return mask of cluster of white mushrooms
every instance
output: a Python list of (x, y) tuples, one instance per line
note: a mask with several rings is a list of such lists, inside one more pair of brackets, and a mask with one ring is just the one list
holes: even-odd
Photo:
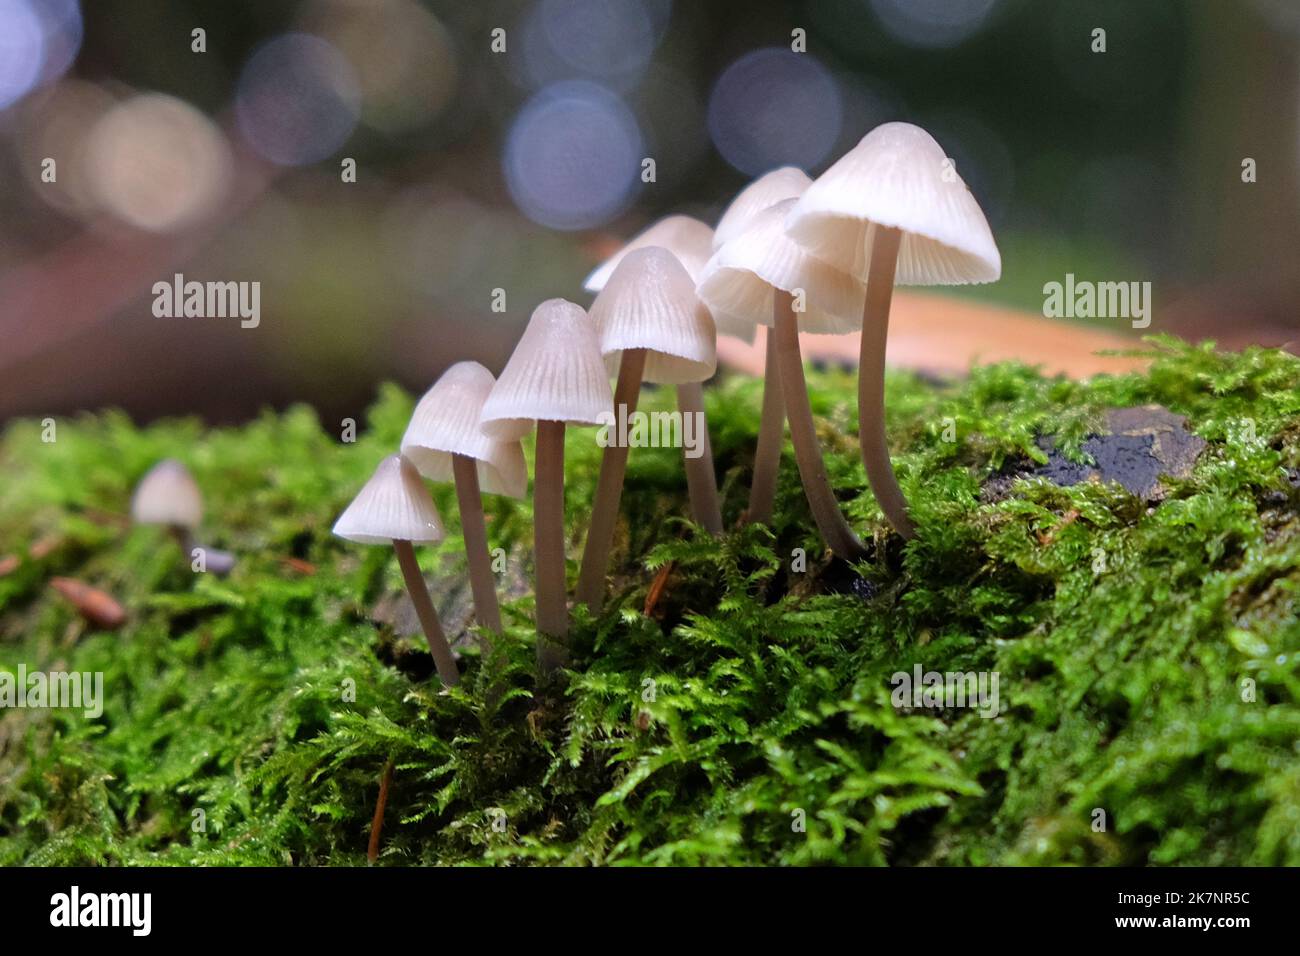
[[(827, 546), (842, 559), (860, 557), (866, 549), (845, 519), (826, 476), (804, 377), (798, 332), (844, 333), (862, 329), (858, 412), (861, 453), (871, 488), (891, 525), (906, 538), (915, 532), (889, 459), (884, 423), (884, 351), (893, 286), (983, 283), (999, 278), (1002, 263), (986, 218), (939, 144), (925, 131), (907, 123), (878, 126), (814, 182), (798, 169), (781, 168), (756, 179), (735, 198), (714, 229), (691, 217), (672, 215), (650, 226), (589, 276), (584, 288), (597, 294), (589, 311), (558, 297), (539, 304), (499, 380), (476, 362), (458, 362), (420, 399), (399, 451), (385, 460), (335, 525), (334, 532), (350, 541), (393, 544), (444, 684), (455, 684), (458, 672), (411, 547), (443, 538), (442, 522), (419, 478), (455, 480), (478, 624), (499, 634), (500, 616), (490, 564), (480, 490), (522, 498), (528, 482), (520, 440), (535, 428), (534, 557), (539, 662), (545, 670), (563, 663), (568, 625), (564, 539), (564, 441), (566, 425), (594, 425), (612, 420), (616, 407), (633, 413), (642, 381), (675, 385), (681, 413), (703, 415), (702, 383), (715, 372), (717, 332), (753, 341), (759, 323), (768, 326), (764, 395), (747, 519), (765, 523), (771, 516), (786, 419), (799, 473), (816, 524)], [(629, 448), (612, 441), (605, 449), (577, 584), (576, 600), (600, 611)], [(724, 529), (706, 425), (703, 456), (684, 458), (693, 517), (710, 534)]]

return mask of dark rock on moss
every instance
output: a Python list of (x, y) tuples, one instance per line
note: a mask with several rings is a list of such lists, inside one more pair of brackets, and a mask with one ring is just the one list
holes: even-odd
[(1114, 409), (1107, 414), (1107, 433), (1088, 437), (1080, 446), (1093, 465), (1071, 461), (1058, 451), (1051, 437), (1040, 438), (1039, 445), (1050, 454), (1048, 463), (1035, 470), (1034, 475), (1046, 478), (1063, 487), (1089, 480), (1118, 483), (1131, 493), (1147, 500), (1159, 500), (1165, 494), (1160, 477), (1187, 478), (1206, 445), (1205, 440), (1187, 430), (1186, 419), (1156, 404), (1138, 407)]

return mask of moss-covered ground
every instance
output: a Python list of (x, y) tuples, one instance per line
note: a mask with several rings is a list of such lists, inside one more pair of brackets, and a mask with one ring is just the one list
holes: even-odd
[[(49, 444), (38, 421), (11, 424), (0, 450), (0, 602), (0, 669), (103, 671), (105, 712), (15, 709), (0, 712), (0, 864), (363, 864), (383, 768), (394, 765), (378, 863), (723, 864), (1300, 863), (1300, 360), (1264, 349), (1233, 356), (1159, 340), (1150, 373), (1077, 383), (1002, 364), (947, 384), (898, 373), (889, 381), (890, 436), (920, 534), (907, 545), (886, 529), (857, 462), (852, 378), (832, 369), (809, 377), (832, 480), (873, 552), (855, 568), (823, 557), (787, 450), (774, 529), (742, 528), (715, 542), (687, 524), (679, 452), (633, 450), (610, 601), (598, 621), (576, 614), (572, 668), (540, 686), (535, 672), (528, 561), (531, 530), (528, 504), (488, 498), (491, 542), (508, 550), (506, 633), (489, 656), (462, 640), (462, 686), (442, 695), (419, 638), (374, 619), (401, 589), (393, 552), (333, 539), (331, 522), (403, 431), (412, 397), (385, 387), (354, 444), (301, 407), (228, 430), (177, 420), (139, 428), (113, 412), (60, 421)], [(1045, 434), (1074, 456), (1110, 408), (1152, 403), (1181, 414), (1208, 444), (1192, 472), (1154, 503), (1093, 481), (1062, 489), (1032, 472)], [(126, 523), (132, 485), (161, 457), (186, 461), (207, 495), (203, 541), (238, 553), (229, 578), (196, 572), (166, 534)], [(710, 390), (708, 404), (728, 520), (736, 527), (747, 489), (761, 385), (731, 379)], [(969, 709), (895, 708), (889, 676), (917, 665), (932, 671), (997, 671), (1003, 712), (990, 720)], [(577, 557), (599, 458), (593, 431), (571, 430), (567, 449), (571, 560)], [(95, 631), (47, 582), (70, 575), (111, 593), (129, 612), (121, 630)], [(420, 556), (449, 616), (460, 546), (452, 489), (433, 489), (453, 533)], [(669, 408), (671, 394), (647, 392), (645, 407)]]

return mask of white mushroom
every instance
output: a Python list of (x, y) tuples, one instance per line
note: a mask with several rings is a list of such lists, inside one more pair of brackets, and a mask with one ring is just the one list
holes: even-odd
[(372, 476), (332, 527), (335, 535), (354, 542), (369, 545), (391, 544), (396, 552), (404, 581), (427, 639), (441, 682), (449, 688), (459, 681), (459, 673), (414, 553), (413, 543), (437, 543), (445, 536), (441, 520), (414, 466), (401, 455), (391, 455), (381, 462)]
[(536, 614), (539, 662), (545, 671), (560, 665), (565, 659), (564, 641), (568, 631), (564, 538), (564, 443), (566, 424), (597, 425), (612, 412), (612, 396), (593, 321), (581, 307), (558, 297), (538, 305), (511, 357), (483, 405), (479, 423), (483, 433), (498, 440), (518, 440), (535, 427), (537, 436), (534, 481), (534, 536), (536, 575)]
[(616, 253), (591, 272), (584, 282), (584, 289), (595, 294), (602, 290), (623, 258), (631, 251), (650, 246), (658, 246), (666, 249), (676, 256), (694, 281), (712, 252), (713, 230), (705, 223), (692, 217), (683, 215), (671, 215), (657, 221), (635, 236)]
[[(748, 521), (765, 524), (771, 519), (778, 475), (785, 417), (777, 362), (775, 337), (769, 333), (766, 338), (763, 399), (747, 515)], [(737, 194), (724, 212), (714, 230), (713, 245), (715, 252), (732, 239), (739, 237), (751, 224), (755, 216), (778, 202), (800, 196), (812, 181), (803, 171), (794, 167), (781, 167), (757, 178)], [(753, 313), (729, 314), (715, 303), (711, 307), (720, 334), (728, 334), (749, 343), (753, 342), (757, 327), (772, 311), (764, 307)]]
[(496, 381), (490, 372), (477, 362), (463, 361), (450, 366), (417, 404), (401, 443), (401, 452), (425, 478), (439, 482), (454, 481), (456, 490), (477, 618), (480, 624), (497, 634), (503, 629), (489, 554), (481, 493), (500, 494), (521, 499), (527, 492), (527, 467), (519, 441), (497, 441), (482, 434), (479, 414)]
[[(693, 280), (679, 260), (668, 249), (652, 246), (635, 249), (622, 259), (590, 308), (606, 362), (618, 367), (613, 409), (616, 421), (635, 412), (642, 381), (676, 385), (680, 414), (705, 422), (699, 456), (683, 456), (694, 519), (713, 534), (721, 534), (722, 522), (700, 383), (716, 371), (716, 333), (711, 315), (696, 295)], [(598, 612), (602, 602), (605, 576), (629, 450), (626, 444), (614, 438), (605, 447), (578, 584), (577, 599)]]
[(790, 236), (811, 254), (867, 283), (868, 294), (863, 306), (859, 382), (859, 420), (861, 453), (869, 481), (885, 515), (900, 534), (910, 538), (915, 530), (890, 463), (884, 428), (884, 353), (894, 284), (933, 285), (993, 282), (1001, 276), (1001, 258), (983, 212), (940, 145), (925, 130), (907, 123), (887, 123), (871, 131), (807, 189), (792, 210), (785, 225)]
[(845, 521), (828, 480), (814, 426), (798, 338), (799, 330), (841, 334), (854, 329), (866, 294), (860, 281), (812, 257), (785, 235), (784, 222), (796, 199), (786, 199), (753, 216), (747, 228), (720, 248), (706, 267), (698, 288), (705, 302), (728, 314), (769, 316), (762, 321), (771, 325), (781, 390), (800, 476), (815, 521), (826, 544), (840, 557), (848, 559), (863, 555), (866, 549)]

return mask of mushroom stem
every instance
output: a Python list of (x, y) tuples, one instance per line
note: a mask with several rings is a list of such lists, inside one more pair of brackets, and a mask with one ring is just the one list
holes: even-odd
[[(576, 592), (577, 601), (586, 604), (593, 613), (599, 613), (603, 603), (605, 576), (617, 518), (629, 451), (627, 445), (617, 440), (617, 431), (613, 430), (610, 442), (605, 446)], [(636, 410), (646, 358), (645, 349), (629, 349), (622, 352), (613, 403), (616, 420), (625, 413), (629, 418)]]
[(789, 423), (792, 443), (803, 487), (815, 521), (826, 544), (838, 556), (845, 559), (858, 558), (866, 553), (865, 547), (845, 521), (828, 479), (815, 429), (804, 373), (792, 296), (787, 292), (776, 288), (774, 299), (774, 333), (776, 340), (782, 394)]
[(501, 634), (502, 626), (494, 578), (491, 568), (476, 460), (468, 456), (456, 454), (452, 458), (454, 479), (477, 619), (480, 625), (497, 634)]
[(893, 528), (907, 540), (915, 535), (915, 527), (908, 514), (907, 502), (897, 482), (891, 463), (885, 432), (884, 391), (885, 352), (897, 260), (901, 241), (900, 229), (877, 226), (872, 244), (863, 317), (859, 373), (859, 433), (861, 454), (868, 481), (880, 507)]
[(697, 433), (699, 454), (692, 458), (688, 453), (689, 449), (683, 448), (684, 465), (694, 520), (714, 536), (721, 535), (723, 528), (710, 437), (704, 408), (702, 383), (692, 382), (677, 385), (678, 406), (683, 420), (682, 427), (684, 436), (687, 427), (686, 422), (688, 417), (700, 424)]
[(748, 510), (748, 520), (752, 523), (769, 523), (772, 514), (784, 434), (785, 415), (778, 369), (775, 336), (769, 331), (766, 335), (766, 351), (763, 400)]
[(396, 539), (393, 544), (407, 589), (428, 642), (439, 676), (446, 687), (455, 686), (459, 680), (459, 673), (452, 652), (442, 628), (419, 566), (412, 543), (408, 540)]
[(544, 671), (549, 671), (563, 664), (567, 657), (564, 641), (568, 631), (564, 539), (564, 422), (540, 420), (537, 427), (534, 491), (534, 552), (536, 584), (536, 623), (538, 631), (538, 661)]

